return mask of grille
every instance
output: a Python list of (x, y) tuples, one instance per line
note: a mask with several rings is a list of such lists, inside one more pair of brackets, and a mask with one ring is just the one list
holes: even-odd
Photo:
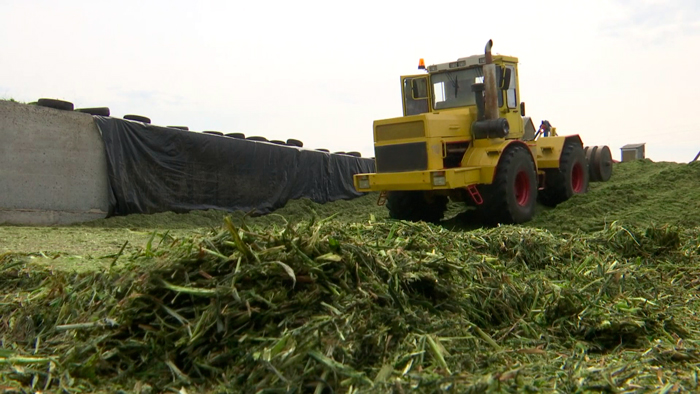
[(375, 156), (377, 172), (401, 172), (426, 170), (428, 162), (427, 147), (425, 142), (410, 143), (393, 145), (379, 146), (375, 146)]
[(413, 121), (411, 122), (401, 123), (376, 126), (375, 141), (379, 142), (382, 141), (388, 141), (392, 140), (424, 137), (425, 133), (422, 121)]

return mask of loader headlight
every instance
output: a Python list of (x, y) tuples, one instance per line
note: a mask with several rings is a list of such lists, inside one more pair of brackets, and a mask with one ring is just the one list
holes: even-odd
[(444, 186), (446, 185), (446, 181), (445, 172), (443, 171), (439, 171), (437, 172), (433, 172), (432, 175), (432, 185), (435, 186)]
[(370, 187), (370, 183), (369, 176), (362, 176), (358, 177), (358, 185), (360, 189), (369, 189)]

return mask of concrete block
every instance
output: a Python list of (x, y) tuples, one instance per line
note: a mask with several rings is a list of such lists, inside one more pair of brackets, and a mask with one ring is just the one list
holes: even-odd
[(91, 115), (5, 101), (0, 101), (0, 224), (41, 225), (67, 224), (106, 217), (109, 209), (108, 197), (109, 189), (106, 158), (103, 141)]

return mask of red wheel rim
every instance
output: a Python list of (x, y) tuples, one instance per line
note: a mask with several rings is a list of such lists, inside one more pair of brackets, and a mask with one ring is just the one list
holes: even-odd
[(526, 171), (520, 171), (517, 175), (515, 181), (514, 189), (515, 193), (515, 198), (518, 205), (523, 206), (527, 205), (530, 199), (530, 182), (529, 177)]
[(574, 193), (582, 193), (584, 186), (584, 175), (583, 166), (579, 163), (575, 163), (572, 169), (571, 180), (571, 186)]

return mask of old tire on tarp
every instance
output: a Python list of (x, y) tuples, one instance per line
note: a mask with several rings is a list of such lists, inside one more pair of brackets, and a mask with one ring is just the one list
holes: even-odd
[(303, 142), (299, 140), (295, 139), (287, 139), (286, 144), (290, 146), (301, 147), (303, 147)]
[(189, 131), (189, 127), (187, 126), (166, 126), (166, 127), (174, 129), (182, 130), (187, 131)]
[(264, 142), (268, 142), (268, 139), (264, 137), (260, 136), (251, 136), (253, 137), (248, 137), (245, 139), (252, 141)]
[(74, 111), (74, 104), (70, 102), (54, 99), (44, 98), (40, 98), (36, 105), (55, 109), (59, 110), (70, 111)]
[(570, 198), (576, 194), (581, 194), (586, 192), (588, 188), (589, 178), (589, 170), (583, 147), (576, 140), (569, 140), (565, 142), (560, 159), (560, 165), (558, 169), (545, 169), (545, 188), (539, 192), (538, 199), (541, 204), (550, 207), (554, 207)]
[(206, 134), (221, 136), (224, 136), (224, 134), (223, 132), (215, 131), (204, 131), (201, 133)]
[(151, 119), (145, 116), (130, 114), (126, 115), (124, 115), (123, 118), (124, 119), (141, 122), (144, 123), (149, 124), (151, 123)]
[(351, 152), (347, 152), (346, 155), (352, 156), (355, 157), (359, 157), (357, 158), (361, 157), (361, 153), (360, 152), (352, 151)]
[(226, 133), (225, 136), (228, 137), (238, 139), (245, 139), (245, 134), (243, 133)]
[(277, 140), (270, 140), (269, 142), (274, 144), (281, 145), (286, 145), (286, 142), (285, 141)]
[(393, 219), (413, 221), (422, 221), (430, 223), (437, 223), (442, 219), (447, 206), (448, 199), (444, 196), (430, 195), (422, 191), (392, 191), (387, 194), (387, 201), (386, 205), (389, 211), (389, 216)]
[(318, 148), (314, 150), (327, 153), (330, 153), (330, 150), (323, 148)]
[(107, 107), (95, 107), (93, 108), (83, 108), (75, 109), (75, 111), (92, 115), (101, 116), (110, 116), (110, 109)]

